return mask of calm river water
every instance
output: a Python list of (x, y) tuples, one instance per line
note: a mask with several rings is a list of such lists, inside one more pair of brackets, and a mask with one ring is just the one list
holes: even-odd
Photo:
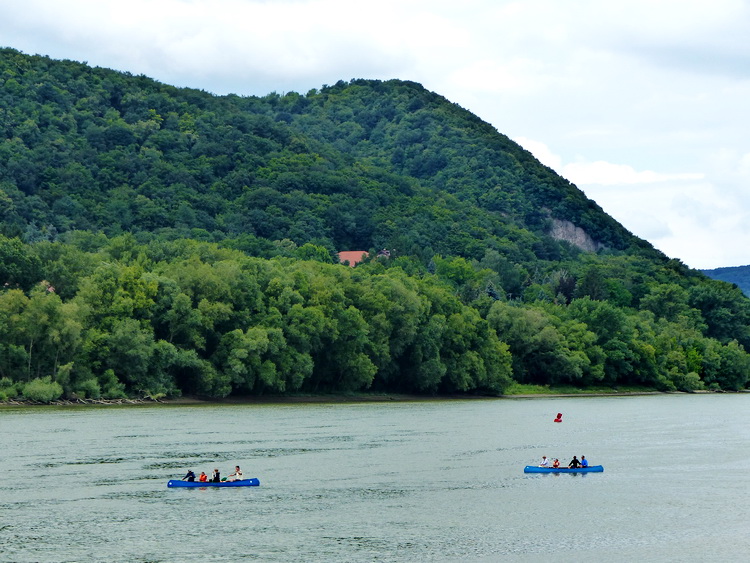
[[(0, 408), (0, 466), (6, 478), (0, 494), (0, 560), (18, 562), (124, 561), (134, 562), (278, 561), (282, 562), (437, 561), (736, 561), (750, 558), (750, 394), (430, 401), (344, 404)], [(210, 472), (216, 466), (225, 475), (237, 464), (261, 481), (261, 487), (225, 489), (167, 489), (167, 479), (182, 477), (187, 469)], [(575, 453), (605, 466), (605, 473), (582, 475), (525, 475), (522, 468), (546, 455), (567, 462)], [(564, 414), (563, 424), (552, 423), (557, 411)]]

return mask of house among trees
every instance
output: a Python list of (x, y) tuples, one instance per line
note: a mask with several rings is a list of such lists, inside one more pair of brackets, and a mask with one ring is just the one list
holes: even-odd
[(368, 251), (341, 251), (338, 253), (340, 262), (344, 264), (348, 263), (349, 267), (354, 267), (358, 263), (364, 260), (368, 255)]

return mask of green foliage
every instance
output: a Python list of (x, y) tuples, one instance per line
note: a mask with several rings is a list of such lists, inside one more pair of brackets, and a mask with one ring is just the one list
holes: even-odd
[(600, 348), (595, 345), (596, 335), (588, 330), (586, 325), (572, 321), (565, 322), (542, 309), (534, 308), (523, 308), (502, 303), (495, 303), (488, 315), (488, 320), (500, 338), (509, 344), (513, 359), (514, 380), (524, 384), (549, 384), (572, 383), (580, 385), (591, 384), (603, 378), (603, 367), (599, 362), (602, 355)]
[(24, 399), (37, 402), (48, 403), (60, 398), (63, 393), (63, 388), (59, 383), (51, 381), (51, 377), (47, 376), (43, 378), (36, 378), (30, 381), (23, 386), (22, 394)]
[(0, 401), (6, 401), (17, 398), (20, 394), (19, 387), (22, 387), (22, 385), (14, 382), (14, 381), (7, 377), (2, 377), (0, 380)]
[(727, 343), (735, 339), (745, 347), (750, 347), (750, 301), (743, 299), (743, 295), (737, 287), (721, 282), (717, 282), (710, 284), (703, 284), (692, 286), (689, 292), (689, 302), (691, 306), (699, 311), (706, 323), (706, 335), (713, 337), (723, 343)]
[(78, 383), (75, 390), (75, 395), (81, 398), (98, 399), (102, 396), (100, 384), (94, 379), (88, 379)]
[[(642, 296), (641, 311), (587, 298), (558, 301), (550, 296), (563, 275), (537, 276), (539, 283), (529, 285), (548, 297), (527, 304), (490, 298), (484, 290), (493, 272), (461, 259), (435, 258), (436, 274), (407, 275), (397, 264), (409, 262), (374, 262), (353, 268), (316, 261), (254, 258), (209, 243), (181, 242), (122, 245), (119, 236), (94, 252), (109, 259), (82, 271), (75, 283), (78, 292), (66, 301), (49, 289), (49, 282), (37, 284), (26, 294), (18, 288), (0, 292), (0, 375), (23, 385), (51, 373), (62, 395), (69, 397), (178, 396), (181, 392), (222, 398), (230, 394), (376, 390), (425, 393), (502, 393), (514, 382), (538, 385), (645, 385), (668, 390), (741, 389), (747, 384), (750, 357), (736, 340), (724, 344), (706, 335), (707, 326), (699, 310), (690, 307), (684, 292), (668, 284), (657, 284)], [(53, 250), (47, 242), (27, 248), (50, 257), (80, 252), (86, 263), (90, 254), (76, 249)], [(480, 299), (468, 299), (479, 288), (487, 303)]]
[(672, 373), (670, 378), (672, 384), (676, 390), (690, 392), (704, 389), (704, 385), (700, 378), (699, 374), (695, 372), (690, 372), (686, 374), (678, 372)]
[(117, 399), (126, 398), (127, 396), (124, 383), (118, 381), (116, 376), (113, 370), (107, 368), (98, 378), (99, 385), (102, 390), (102, 397), (106, 399)]
[(0, 234), (0, 287), (12, 288), (17, 287), (28, 289), (39, 276), (39, 261), (36, 256), (27, 252), (22, 242), (17, 238), (9, 238)]
[[(24, 395), (104, 398), (177, 396), (184, 393), (220, 398), (233, 394), (389, 391), (424, 393), (503, 393), (514, 383), (539, 386), (633, 386), (684, 390), (745, 388), (750, 374), (750, 301), (734, 286), (710, 280), (631, 235), (574, 186), (534, 160), (530, 154), (472, 114), (411, 82), (353, 80), (307, 93), (242, 98), (174, 88), (141, 77), (0, 49), (0, 383), (0, 399)], [(581, 228), (596, 242), (599, 252), (587, 252), (551, 237), (553, 224), (563, 221)], [(334, 263), (339, 250), (361, 249), (373, 256), (384, 247), (389, 253), (351, 268)]]
[(746, 295), (750, 296), (750, 266), (743, 266), (718, 268), (710, 270), (702, 270), (703, 273), (713, 279), (720, 280), (738, 286), (741, 291)]
[[(103, 231), (112, 236), (128, 232), (175, 239), (242, 240), (245, 248), (264, 256), (273, 251), (263, 241), (288, 240), (302, 251), (295, 257), (327, 261), (338, 250), (387, 246), (406, 253), (428, 246), (444, 256), (475, 258), (483, 254), (488, 244), (532, 257), (555, 260), (570, 252), (545, 234), (547, 216), (570, 220), (588, 231), (595, 239), (614, 248), (625, 249), (633, 238), (570, 184), (534, 160), (530, 154), (469, 113), (411, 82), (355, 80), (301, 96), (297, 93), (263, 98), (217, 97), (107, 70), (1, 49), (0, 72), (6, 83), (0, 103), (4, 135), (0, 141), (0, 231), (32, 243), (55, 240), (75, 230)], [(16, 271), (2, 276), (23, 286), (36, 265), (17, 262)]]

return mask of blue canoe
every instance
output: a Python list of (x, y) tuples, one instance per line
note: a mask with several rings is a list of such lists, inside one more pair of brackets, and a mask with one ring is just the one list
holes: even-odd
[(167, 484), (168, 487), (233, 487), (260, 486), (259, 478), (250, 478), (241, 480), (233, 481), (209, 482), (174, 480), (169, 480)]
[(528, 466), (524, 467), (524, 473), (581, 473), (602, 472), (605, 470), (601, 464), (593, 466), (574, 468), (562, 467), (556, 468), (550, 467)]

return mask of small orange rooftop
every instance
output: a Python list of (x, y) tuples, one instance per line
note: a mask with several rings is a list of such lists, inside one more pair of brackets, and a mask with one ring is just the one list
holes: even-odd
[(358, 263), (368, 256), (368, 251), (340, 251), (338, 254), (341, 263), (348, 262), (350, 267), (354, 267)]

